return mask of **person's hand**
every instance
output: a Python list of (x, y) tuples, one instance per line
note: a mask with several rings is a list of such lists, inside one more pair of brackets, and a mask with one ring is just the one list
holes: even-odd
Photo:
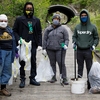
[(19, 54), (17, 52), (15, 55), (16, 59), (19, 58)]
[(18, 44), (22, 44), (26, 41), (25, 40), (21, 38), (18, 42)]
[(90, 48), (92, 50), (90, 51), (95, 51), (95, 46), (94, 45)]
[(42, 51), (42, 53), (46, 58), (47, 54), (47, 53), (45, 49)]
[(37, 51), (43, 50), (42, 49), (42, 47), (40, 46), (38, 46)]
[(64, 44), (66, 43), (61, 43), (61, 47), (65, 50), (67, 50), (68, 46), (67, 48), (67, 45)]
[(68, 47), (65, 45), (63, 46), (64, 50), (67, 50)]
[(77, 46), (75, 42), (73, 44), (72, 42), (72, 46), (74, 50), (77, 50)]

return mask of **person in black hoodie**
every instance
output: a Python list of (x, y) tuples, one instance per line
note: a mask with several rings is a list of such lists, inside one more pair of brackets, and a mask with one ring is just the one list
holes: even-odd
[[(21, 16), (17, 18), (16, 18), (13, 28), (13, 29), (17, 43), (18, 43), (18, 42), (20, 39), (21, 38), (23, 42), (23, 38), (26, 42), (32, 41), (31, 59), (31, 65), (30, 78), (29, 76), (30, 80), (30, 84), (33, 85), (40, 86), (40, 83), (35, 80), (36, 72), (36, 53), (37, 49), (40, 50), (38, 49), (42, 49), (42, 31), (41, 26), (40, 19), (39, 19), (32, 15), (34, 15), (34, 7), (32, 3), (33, 2), (26, 2), (25, 6), (24, 4), (24, 8), (23, 13), (25, 14)], [(21, 82), (19, 86), (20, 88), (24, 88), (25, 86), (25, 72), (24, 68), (25, 64), (25, 61), (20, 61), (20, 66), (21, 64), (20, 71), (20, 78)]]

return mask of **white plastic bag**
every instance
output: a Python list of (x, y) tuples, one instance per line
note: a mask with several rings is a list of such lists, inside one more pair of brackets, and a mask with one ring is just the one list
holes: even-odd
[(49, 59), (46, 55), (46, 57), (43, 55), (41, 55), (41, 60), (37, 68), (37, 73), (36, 78), (35, 76), (36, 81), (41, 82), (46, 82), (50, 80), (54, 75), (52, 68), (50, 65)]
[(99, 93), (100, 95), (100, 87), (95, 86), (95, 87), (90, 88), (89, 93), (94, 94), (98, 94)]
[(30, 70), (31, 64), (30, 60), (31, 58), (31, 43), (33, 42), (29, 41), (31, 42), (25, 42), (25, 41), (20, 45), (22, 46), (19, 45), (18, 47), (19, 51), (18, 49), (19, 59), (25, 61), (25, 63), (26, 63), (24, 68), (26, 69), (24, 70)]
[(94, 76), (98, 78), (100, 78), (100, 63), (98, 62), (93, 62), (91, 69), (90, 68), (89, 76)]
[(13, 83), (13, 74), (8, 82), (8, 85), (12, 85)]
[(93, 92), (97, 92), (97, 91), (100, 92), (100, 91), (98, 91), (98, 88), (100, 88), (100, 63), (96, 62), (93, 62), (93, 63), (88, 76), (89, 77), (89, 81), (91, 86), (90, 92), (93, 91)]
[(20, 64), (19, 63), (19, 58), (16, 58), (15, 56), (14, 62), (12, 64), (12, 74), (14, 78), (17, 78), (18, 73), (19, 73)]

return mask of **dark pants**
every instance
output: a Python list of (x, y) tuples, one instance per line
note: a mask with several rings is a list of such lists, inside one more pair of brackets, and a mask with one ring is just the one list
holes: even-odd
[[(61, 71), (61, 67), (62, 67), (62, 72), (61, 73), (62, 74), (62, 78), (66, 78), (67, 76), (66, 76), (65, 55), (66, 55), (66, 50), (63, 50), (63, 52), (61, 52), (61, 50), (47, 50), (47, 53), (50, 60), (50, 64), (53, 70), (54, 74), (56, 76), (56, 61), (58, 63), (59, 69)], [(61, 53), (62, 53), (62, 59), (61, 59)], [(61, 65), (61, 62), (62, 62), (62, 65)], [(62, 61), (61, 60), (62, 60)]]
[(78, 49), (77, 52), (77, 56), (78, 70), (78, 77), (83, 76), (84, 60), (86, 64), (87, 73), (87, 77), (88, 75), (92, 65), (92, 57), (93, 59), (92, 55), (92, 51), (90, 49), (82, 50)]
[[(77, 56), (78, 70), (78, 78), (79, 78), (83, 76), (84, 62), (85, 60), (87, 72), (87, 79), (88, 77), (88, 75), (92, 65), (92, 60), (93, 56), (92, 55), (92, 51), (90, 49), (82, 50), (78, 49), (77, 52)], [(87, 81), (88, 88), (90, 88), (90, 84), (88, 79)]]
[[(36, 50), (37, 48), (35, 43), (32, 43), (31, 56), (31, 64), (30, 77), (28, 78), (34, 79), (36, 75)], [(24, 68), (25, 64), (25, 61), (20, 61), (20, 66), (21, 64), (20, 71), (20, 77), (21, 79), (25, 79), (25, 72)]]

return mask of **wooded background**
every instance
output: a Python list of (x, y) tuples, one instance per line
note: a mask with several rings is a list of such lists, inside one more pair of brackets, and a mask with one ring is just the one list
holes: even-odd
[[(90, 13), (90, 17), (92, 22), (97, 26), (99, 34), (100, 34), (100, 0), (0, 0), (0, 14), (4, 13), (5, 14), (8, 16), (9, 22), (9, 26), (12, 27), (15, 19), (16, 17), (22, 15), (23, 13), (23, 7), (26, 1), (30, 1), (33, 2), (35, 10), (35, 11), (34, 15), (39, 18), (40, 18), (42, 27), (44, 29), (46, 27), (46, 23), (45, 20), (46, 16), (49, 6), (59, 4), (67, 6), (71, 6), (75, 8), (78, 12), (84, 8), (86, 8)], [(73, 30), (75, 26), (79, 21), (79, 18), (77, 18), (78, 16), (74, 18), (73, 18), (71, 22), (67, 25), (71, 25), (70, 26), (72, 29)]]

